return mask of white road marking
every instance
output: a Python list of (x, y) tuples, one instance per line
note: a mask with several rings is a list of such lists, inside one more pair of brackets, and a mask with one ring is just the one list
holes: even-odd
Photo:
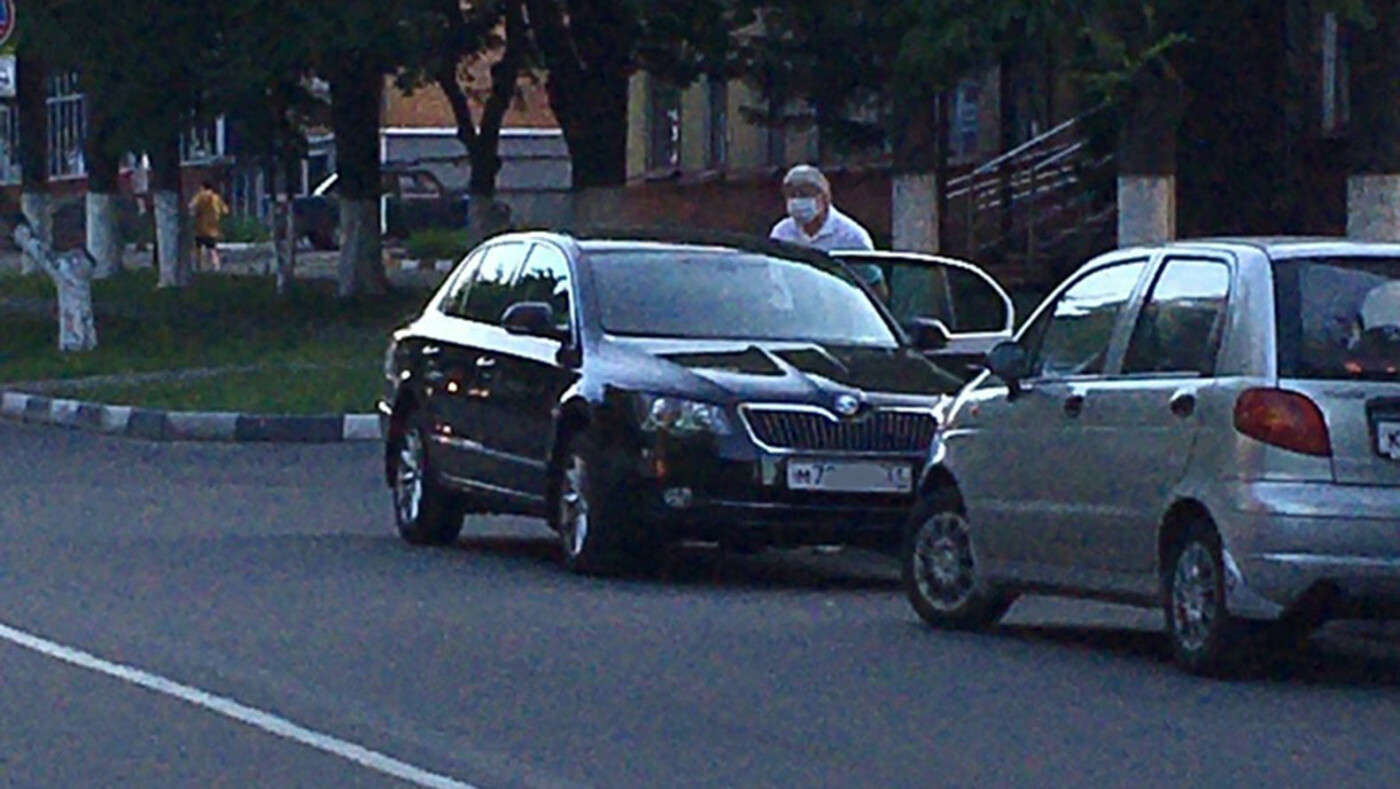
[(0, 639), (48, 657), (166, 695), (275, 735), (339, 757), (367, 768), (427, 789), (479, 789), (472, 785), (418, 768), (371, 749), (312, 730), (275, 715), (247, 706), (227, 697), (222, 697), (142, 670), (108, 661), (91, 654), (0, 624)]

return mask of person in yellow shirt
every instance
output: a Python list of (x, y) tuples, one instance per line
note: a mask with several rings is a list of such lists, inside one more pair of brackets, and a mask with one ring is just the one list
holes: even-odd
[(193, 215), (196, 246), (199, 258), (199, 267), (203, 268), (207, 259), (211, 270), (219, 271), (221, 267), (218, 245), (221, 234), (221, 220), (231, 212), (230, 208), (217, 192), (211, 182), (205, 181), (192, 199), (189, 207)]

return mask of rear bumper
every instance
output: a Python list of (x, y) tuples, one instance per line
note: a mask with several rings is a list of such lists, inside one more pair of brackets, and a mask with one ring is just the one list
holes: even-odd
[(1248, 483), (1230, 489), (1228, 507), (1216, 512), (1226, 551), (1228, 591), (1232, 611), (1245, 617), (1274, 618), (1302, 606), (1323, 605), (1330, 615), (1342, 617), (1386, 616), (1400, 613), (1400, 489), (1304, 483)]

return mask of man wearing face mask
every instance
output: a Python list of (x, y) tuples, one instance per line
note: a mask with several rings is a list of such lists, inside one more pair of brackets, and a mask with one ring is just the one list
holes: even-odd
[[(777, 223), (770, 232), (771, 239), (810, 246), (829, 252), (843, 250), (873, 250), (874, 246), (869, 232), (852, 218), (840, 211), (832, 204), (830, 183), (822, 172), (814, 166), (803, 164), (790, 169), (783, 181), (783, 193), (786, 200), (788, 216)], [(882, 300), (888, 300), (888, 289), (880, 268), (875, 265), (851, 265), (852, 269), (871, 287)]]

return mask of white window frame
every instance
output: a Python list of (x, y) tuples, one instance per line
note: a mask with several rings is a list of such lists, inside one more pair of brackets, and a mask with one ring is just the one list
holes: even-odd
[(85, 95), (80, 89), (77, 72), (52, 75), (49, 79), (47, 103), (48, 124), (47, 129), (49, 178), (53, 180), (72, 180), (86, 177), (85, 147), (87, 130), (87, 111)]

